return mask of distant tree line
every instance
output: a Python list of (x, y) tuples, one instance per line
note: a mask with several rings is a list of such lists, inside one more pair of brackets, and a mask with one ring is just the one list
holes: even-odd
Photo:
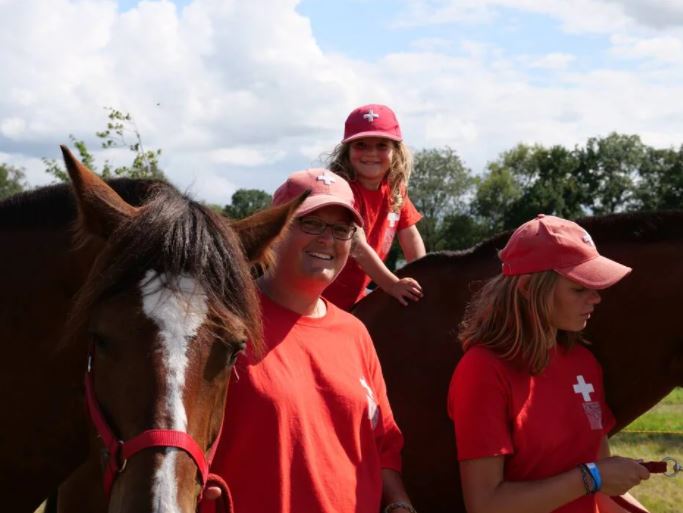
[(418, 210), (425, 216), (419, 227), (429, 251), (465, 248), (482, 239), (504, 230), (512, 229), (539, 213), (552, 214), (571, 219), (586, 216), (621, 212), (683, 208), (683, 144), (679, 148), (659, 149), (643, 144), (639, 136), (613, 133), (603, 138), (589, 138), (585, 146), (568, 149), (562, 146), (520, 145), (502, 153), (495, 161), (488, 163), (483, 175), (477, 176), (464, 166), (456, 153), (450, 148), (421, 150), (415, 154), (415, 169), (409, 188), (409, 193)]
[[(569, 149), (559, 145), (549, 146), (520, 144), (500, 154), (497, 159), (488, 163), (482, 174), (476, 174), (466, 167), (454, 149), (448, 147), (419, 150), (414, 156), (415, 167), (409, 186), (410, 197), (424, 217), (418, 226), (428, 251), (465, 248), (500, 231), (511, 229), (541, 212), (572, 219), (584, 216), (619, 212), (683, 208), (683, 147), (662, 149), (644, 145), (639, 136), (613, 133), (605, 137), (589, 138), (585, 145)], [(114, 167), (107, 161), (98, 169), (92, 155), (83, 141), (70, 137), (83, 162), (104, 177), (165, 178), (159, 166), (160, 150), (147, 150), (130, 114), (109, 107), (107, 129), (96, 133), (103, 148), (128, 147), (135, 156), (129, 166)], [(233, 219), (241, 219), (271, 204), (271, 195), (259, 189), (239, 189), (233, 194), (230, 204), (209, 206)], [(0, 199), (27, 189), (24, 169), (7, 164), (0, 164)], [(56, 161), (45, 159), (46, 171), (59, 180), (67, 180), (67, 175)], [(398, 257), (398, 248), (393, 248), (389, 262), (392, 267)]]

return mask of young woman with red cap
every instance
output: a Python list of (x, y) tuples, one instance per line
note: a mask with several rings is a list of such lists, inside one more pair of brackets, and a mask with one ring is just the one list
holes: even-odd
[(578, 335), (601, 300), (599, 291), (620, 281), (632, 269), (599, 255), (590, 235), (577, 224), (557, 217), (540, 215), (516, 230), (499, 256), (502, 261), (502, 273), (484, 284), (467, 307), (459, 334), (465, 353), (453, 374), (448, 397), (448, 411), (454, 422), (464, 501), (469, 513), (584, 513), (624, 511), (607, 497), (623, 494), (649, 476), (648, 470), (634, 460), (610, 455), (606, 434), (614, 426), (614, 419), (605, 401), (601, 367)]
[(347, 117), (343, 141), (333, 150), (329, 160), (330, 169), (348, 180), (353, 191), (357, 207), (363, 218), (364, 226), (357, 234), (352, 251), (352, 257), (337, 279), (324, 293), (325, 297), (344, 309), (348, 309), (363, 296), (370, 279), (404, 305), (408, 304), (407, 300), (419, 300), (422, 296), (422, 289), (417, 281), (408, 277), (400, 279), (385, 266), (384, 262), (396, 233), (405, 258), (410, 262), (425, 255), (425, 246), (415, 224), (422, 218), (408, 197), (407, 186), (412, 167), (412, 160), (409, 150), (403, 142), (400, 127), (394, 112), (386, 106), (378, 104), (369, 104), (357, 108)]
[(263, 315), (265, 351), (248, 353), (235, 364), (235, 379), (231, 381), (222, 435), (211, 469), (230, 485), (236, 512), (291, 513), (377, 513), (384, 502), (386, 513), (414, 513), (400, 478), (402, 437), (392, 415), (380, 366), (369, 334), (360, 321), (321, 297), (321, 293), (334, 280), (346, 263), (356, 225), (363, 226), (363, 221), (354, 207), (353, 193), (344, 179), (324, 169), (310, 169), (292, 174), (274, 194), (273, 204), (284, 204), (308, 190), (310, 194), (298, 208), (292, 226), (275, 246), (275, 262), (258, 281)]

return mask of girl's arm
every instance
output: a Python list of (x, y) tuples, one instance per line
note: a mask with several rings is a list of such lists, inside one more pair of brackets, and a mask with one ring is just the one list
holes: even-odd
[(399, 230), (397, 234), (400, 247), (408, 263), (425, 256), (426, 252), (425, 245), (416, 225), (412, 225), (412, 226)]
[[(461, 481), (467, 513), (547, 513), (586, 494), (580, 469), (574, 468), (552, 477), (540, 480), (513, 482), (504, 480), (504, 455), (460, 461)], [(649, 476), (648, 470), (634, 460), (618, 457), (608, 457), (597, 462), (603, 481), (602, 491), (608, 495), (620, 495)]]
[(399, 301), (402, 305), (407, 306), (407, 298), (417, 302), (422, 296), (422, 291), (421, 287), (417, 281), (409, 277), (399, 278), (389, 270), (379, 257), (373, 248), (368, 244), (362, 229), (359, 229), (356, 233), (351, 251), (351, 255), (356, 261), (360, 267), (380, 288)]
[[(610, 496), (598, 491), (596, 495), (596, 499), (600, 513), (630, 513), (620, 506), (610, 498)], [(611, 454), (607, 437), (604, 437), (599, 450), (598, 459), (602, 459), (610, 457)], [(621, 498), (628, 503), (640, 508), (643, 512), (647, 512), (648, 510), (628, 492), (621, 495)]]
[(382, 468), (383, 500), (385, 507), (389, 505), (394, 505), (397, 507), (392, 507), (392, 513), (407, 513), (411, 511), (412, 506), (404, 487), (400, 473), (392, 469)]

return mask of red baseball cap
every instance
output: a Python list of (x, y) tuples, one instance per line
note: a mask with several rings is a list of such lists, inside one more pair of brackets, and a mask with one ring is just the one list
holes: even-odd
[(396, 141), (402, 141), (402, 135), (398, 121), (394, 113), (389, 107), (379, 104), (367, 104), (359, 107), (353, 110), (346, 119), (345, 126), (344, 135), (342, 143), (346, 143), (364, 137), (381, 137)]
[(573, 222), (550, 215), (539, 214), (536, 218), (524, 224), (515, 230), (504, 249), (499, 253), (502, 263), (502, 273), (507, 276), (526, 274), (552, 270), (569, 279), (591, 289), (604, 289), (616, 283), (629, 273), (632, 269), (599, 254), (591, 237), (585, 229)]
[(337, 205), (347, 208), (353, 215), (355, 223), (359, 226), (363, 227), (363, 219), (355, 207), (354, 195), (347, 181), (342, 177), (329, 170), (321, 168), (312, 168), (292, 173), (285, 182), (275, 192), (273, 196), (273, 205), (283, 204), (297, 197), (306, 191), (310, 191), (309, 195), (297, 209), (295, 215), (299, 217), (326, 206)]

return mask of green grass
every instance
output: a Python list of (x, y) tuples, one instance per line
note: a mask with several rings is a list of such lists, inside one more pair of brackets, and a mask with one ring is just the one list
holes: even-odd
[[(675, 458), (679, 463), (683, 463), (683, 389), (679, 388), (675, 390), (652, 409), (609, 440), (612, 454), (640, 459), (658, 461), (667, 456)], [(676, 477), (670, 478), (654, 473), (650, 479), (632, 490), (632, 494), (653, 513), (678, 513), (683, 510), (683, 473), (679, 473)], [(660, 431), (665, 433), (642, 433), (637, 431)]]

